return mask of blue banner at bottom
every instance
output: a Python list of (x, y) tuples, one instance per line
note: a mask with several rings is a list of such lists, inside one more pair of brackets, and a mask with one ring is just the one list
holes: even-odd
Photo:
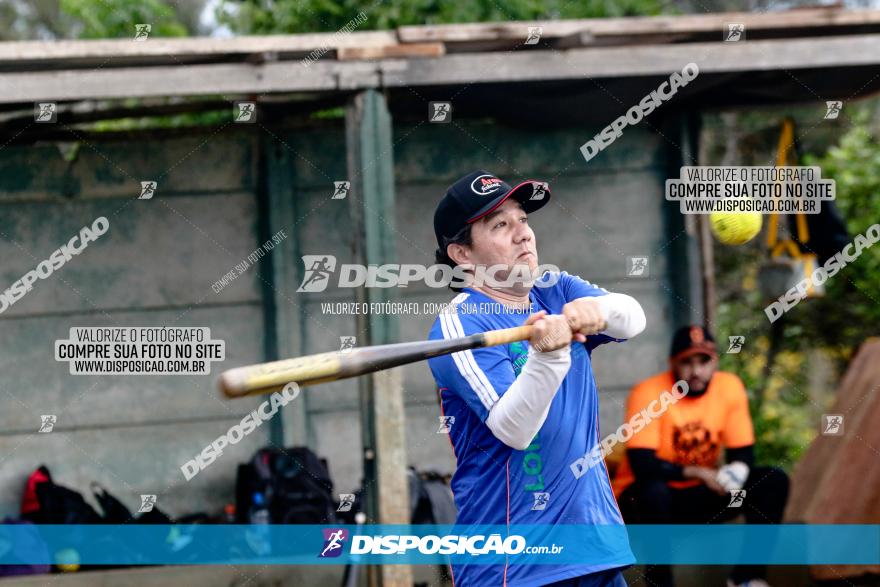
[(0, 565), (68, 564), (73, 565), (273, 564), (293, 565), (304, 564), (613, 564), (758, 564), (781, 565), (843, 564), (880, 565), (880, 525), (727, 525), (586, 526), (582, 525), (532, 526), (373, 525), (355, 526), (283, 525), (0, 525)]

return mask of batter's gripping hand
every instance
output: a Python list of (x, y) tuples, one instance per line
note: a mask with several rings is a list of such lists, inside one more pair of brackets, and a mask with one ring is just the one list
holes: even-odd
[(562, 316), (564, 316), (572, 332), (577, 334), (575, 339), (581, 342), (585, 342), (587, 335), (596, 334), (603, 331), (608, 327), (598, 302), (594, 299), (590, 298), (580, 298), (568, 303), (563, 306)]
[(550, 352), (564, 347), (570, 344), (573, 334), (564, 316), (560, 314), (549, 315), (543, 310), (531, 315), (526, 321), (524, 325), (532, 325), (533, 329), (529, 342), (530, 346), (537, 352)]

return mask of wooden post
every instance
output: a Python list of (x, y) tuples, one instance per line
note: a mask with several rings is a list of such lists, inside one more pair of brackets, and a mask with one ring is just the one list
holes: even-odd
[[(682, 214), (678, 202), (665, 202), (663, 216), (666, 233), (673, 236), (685, 232), (685, 236), (673, 238), (665, 248), (666, 259), (670, 268), (667, 273), (671, 286), (670, 296), (671, 320), (673, 328), (689, 324), (707, 323), (707, 306), (702, 277), (704, 271), (700, 222), (700, 215)], [(698, 165), (699, 115), (694, 113), (678, 113), (663, 120), (663, 131), (668, 136), (677, 136), (680, 150), (669, 149), (664, 172), (664, 178), (679, 178), (681, 166)]]
[[(698, 250), (700, 287), (702, 306), (702, 325), (711, 331), (715, 332), (716, 298), (713, 240), (710, 232), (709, 219), (708, 215), (698, 214), (685, 219), (685, 224), (695, 223)], [(682, 116), (680, 137), (682, 165), (694, 166), (700, 164), (699, 125), (699, 114), (689, 113)]]
[(714, 270), (714, 254), (713, 243), (708, 215), (700, 214), (697, 220), (699, 228), (699, 239), (701, 266), (701, 280), (703, 293), (704, 311), (703, 325), (711, 331), (715, 331), (716, 305), (716, 294)]
[[(259, 179), (257, 188), (260, 213), (260, 244), (282, 229), (287, 237), (266, 256), (261, 267), (262, 287), (266, 308), (266, 360), (305, 355), (307, 337), (305, 331), (303, 310), (293, 307), (286, 298), (284, 292), (295, 291), (302, 277), (299, 273), (301, 244), (299, 235), (290, 230), (299, 214), (293, 186), (293, 167), (290, 150), (281, 146), (277, 139), (264, 137), (257, 141)], [(309, 394), (304, 392), (298, 400), (296, 409), (284, 410), (271, 420), (270, 441), (280, 447), (306, 445), (313, 445), (310, 421), (307, 417)]]
[[(350, 196), (354, 226), (358, 233), (355, 239), (356, 257), (364, 264), (396, 263), (396, 231), (394, 227), (395, 209), (391, 118), (383, 95), (371, 88), (356, 95), (349, 104), (346, 115), (346, 131), (348, 179), (351, 183)], [(364, 453), (364, 471), (369, 523), (392, 524), (410, 524), (404, 424), (405, 420), (402, 373), (400, 368), (377, 373), (361, 379), (362, 434)], [(366, 318), (367, 344), (383, 344), (399, 342), (399, 325), (396, 316), (386, 313), (370, 313)], [(369, 574), (369, 585), (380, 584), (384, 587), (410, 587), (413, 581), (411, 567), (403, 565), (384, 565)], [(358, 300), (376, 304), (397, 299), (397, 288), (366, 288), (358, 292)]]

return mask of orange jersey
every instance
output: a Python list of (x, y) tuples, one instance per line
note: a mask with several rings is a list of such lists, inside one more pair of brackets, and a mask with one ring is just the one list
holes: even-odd
[[(705, 393), (697, 397), (685, 397), (672, 404), (660, 417), (653, 420), (633, 436), (626, 444), (627, 449), (653, 449), (658, 458), (683, 466), (691, 465), (716, 468), (722, 448), (738, 448), (754, 444), (754, 435), (745, 387), (740, 379), (732, 373), (717, 371), (712, 378)], [(659, 400), (662, 393), (670, 390), (675, 382), (671, 370), (651, 377), (635, 386), (628, 396), (625, 421), (629, 422), (633, 416), (646, 409), (653, 400)], [(623, 458), (615, 476), (613, 487), (616, 497), (635, 480), (627, 458)], [(671, 486), (680, 488), (693, 486), (699, 483), (695, 478), (682, 481), (669, 481)]]

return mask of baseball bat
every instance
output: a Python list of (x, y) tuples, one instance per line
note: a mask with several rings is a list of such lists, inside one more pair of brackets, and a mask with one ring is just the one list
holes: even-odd
[(354, 377), (447, 354), (470, 349), (500, 345), (530, 339), (532, 325), (488, 331), (458, 338), (378, 345), (354, 349), (348, 353), (337, 351), (234, 368), (221, 373), (219, 380), (220, 390), (228, 399), (268, 393), (282, 389), (287, 383), (294, 382), (301, 386), (311, 385)]

